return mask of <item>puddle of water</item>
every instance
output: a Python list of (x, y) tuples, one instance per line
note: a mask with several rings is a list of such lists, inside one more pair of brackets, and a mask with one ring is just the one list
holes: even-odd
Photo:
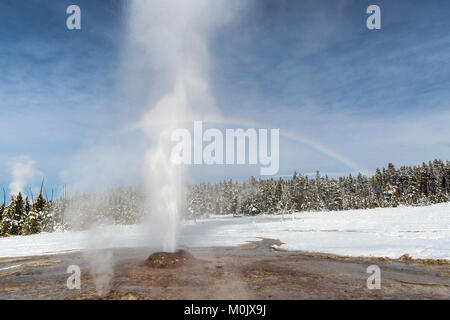
[(15, 265), (2, 268), (0, 268), (0, 271), (7, 270), (20, 267), (21, 266), (23, 265), (21, 264), (19, 265)]

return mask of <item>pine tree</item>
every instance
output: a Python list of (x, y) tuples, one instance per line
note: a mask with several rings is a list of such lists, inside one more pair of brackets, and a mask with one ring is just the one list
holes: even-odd
[(41, 231), (41, 216), (37, 213), (33, 211), (29, 213), (22, 226), (21, 233), (23, 235), (28, 235), (38, 233)]
[(2, 220), (3, 214), (5, 210), (5, 204), (1, 204), (3, 205), (0, 205), (0, 236), (4, 235), (3, 234), (2, 229)]
[(25, 208), (25, 204), (22, 195), (20, 191), (16, 197), (12, 196), (9, 204), (6, 208), (3, 214), (1, 225), (2, 235), (16, 235), (20, 234), (21, 227), (26, 217)]
[[(4, 211), (5, 211), (6, 201), (6, 193), (4, 189), (3, 190), (3, 203), (4, 204), (0, 205), (0, 225), (2, 220), (2, 219)], [(1, 228), (0, 229), (0, 236), (2, 235)]]

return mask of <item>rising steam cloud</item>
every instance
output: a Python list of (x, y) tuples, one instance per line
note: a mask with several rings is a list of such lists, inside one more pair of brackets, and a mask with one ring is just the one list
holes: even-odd
[(10, 190), (10, 194), (14, 196), (20, 192), (24, 193), (24, 188), (30, 183), (31, 179), (41, 172), (35, 167), (35, 161), (26, 156), (22, 155), (14, 158), (9, 161), (11, 173), (12, 180), (9, 186)]
[[(144, 101), (146, 110), (138, 122), (148, 136), (150, 146), (146, 153), (145, 166), (146, 183), (149, 195), (147, 220), (150, 245), (160, 250), (171, 251), (176, 250), (178, 223), (184, 196), (184, 181), (185, 173), (182, 167), (170, 162), (171, 140), (172, 131), (182, 126), (184, 121), (195, 119), (201, 119), (218, 113), (211, 91), (210, 72), (212, 62), (209, 51), (209, 41), (212, 34), (219, 26), (230, 20), (237, 9), (235, 1), (218, 0), (168, 1), (164, 0), (150, 1), (139, 0), (133, 2), (130, 20), (130, 46), (133, 57), (138, 59), (140, 69), (152, 71), (154, 81), (161, 81), (166, 92), (160, 92), (153, 105), (151, 95), (146, 96), (148, 102)], [(144, 86), (143, 90), (151, 91)]]

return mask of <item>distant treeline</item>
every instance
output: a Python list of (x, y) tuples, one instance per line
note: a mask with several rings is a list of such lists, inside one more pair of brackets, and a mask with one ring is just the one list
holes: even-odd
[[(450, 201), (450, 161), (435, 160), (415, 167), (405, 166), (396, 169), (392, 163), (385, 169), (377, 169), (375, 175), (368, 177), (362, 175), (341, 177), (334, 179), (321, 175), (318, 171), (314, 179), (294, 172), (292, 179), (258, 179), (252, 178), (242, 183), (223, 181), (215, 184), (205, 183), (189, 186), (187, 192), (187, 198), (183, 210), (185, 218), (193, 219), (214, 214), (239, 214), (250, 215), (287, 213), (297, 211), (326, 211), (375, 208), (380, 207), (395, 207), (401, 205), (424, 205)], [(0, 207), (0, 234), (4, 236), (70, 229), (84, 229), (90, 226), (106, 223), (129, 224), (139, 223), (145, 212), (147, 198), (143, 186), (135, 186), (116, 189), (105, 192), (88, 195), (77, 194), (71, 197), (62, 197), (54, 201), (45, 199), (42, 194), (42, 188), (38, 196), (32, 201), (20, 194), (12, 197), (8, 205), (4, 202)]]
[(397, 169), (390, 162), (387, 169), (377, 169), (374, 176), (368, 177), (359, 174), (355, 177), (351, 175), (332, 179), (317, 172), (316, 177), (312, 179), (294, 172), (292, 179), (265, 179), (257, 180), (253, 178), (243, 183), (234, 183), (230, 180), (214, 184), (206, 183), (195, 185), (190, 189), (188, 210), (192, 216), (203, 215), (211, 213), (224, 214), (269, 214), (298, 211), (326, 211), (375, 208), (380, 207), (395, 207), (399, 205), (424, 205), (449, 201), (450, 191), (450, 166), (449, 161), (434, 160), (428, 164), (424, 163), (420, 166), (404, 166)]

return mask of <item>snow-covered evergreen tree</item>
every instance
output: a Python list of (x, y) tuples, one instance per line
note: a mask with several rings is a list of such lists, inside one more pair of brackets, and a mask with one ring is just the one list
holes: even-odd
[(20, 234), (22, 225), (26, 217), (25, 206), (25, 202), (20, 191), (16, 197), (12, 196), (9, 205), (5, 209), (2, 218), (1, 225), (2, 235), (16, 235)]

